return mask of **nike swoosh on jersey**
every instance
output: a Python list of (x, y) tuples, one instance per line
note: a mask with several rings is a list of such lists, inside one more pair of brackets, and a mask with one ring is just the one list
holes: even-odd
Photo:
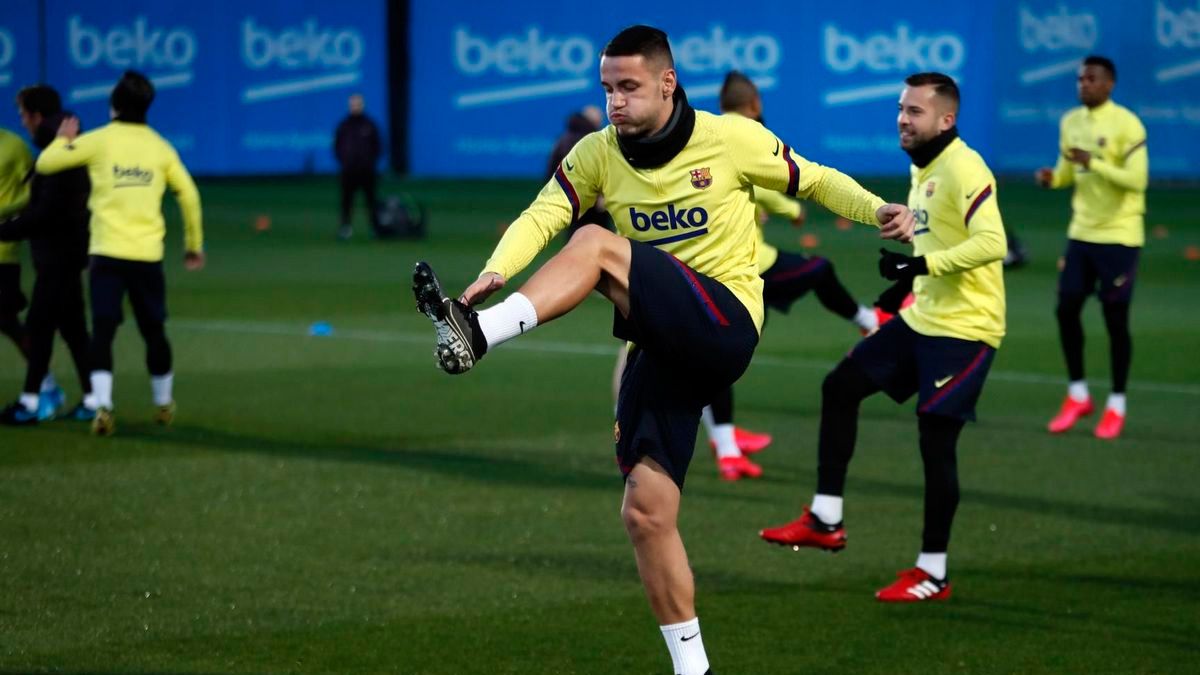
[(934, 381), (935, 388), (939, 389), (949, 382), (949, 381), (953, 379), (953, 375)]
[(566, 167), (568, 171), (573, 171), (573, 166), (566, 160), (564, 160), (564, 164)]
[(966, 195), (965, 199), (969, 200), (973, 197), (978, 190), (979, 189), (976, 189)]
[(777, 138), (776, 141), (776, 146), (773, 152), (773, 156), (778, 156), (780, 148), (780, 142)]

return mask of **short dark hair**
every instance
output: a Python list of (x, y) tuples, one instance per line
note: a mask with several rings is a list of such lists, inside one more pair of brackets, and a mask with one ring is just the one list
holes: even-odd
[(62, 113), (62, 105), (60, 96), (57, 91), (48, 85), (40, 84), (22, 88), (16, 95), (16, 104), (26, 112), (40, 114), (44, 117), (49, 117)]
[(148, 78), (139, 72), (127, 70), (114, 87), (110, 99), (111, 106), (119, 115), (144, 118), (155, 96), (155, 88)]
[(655, 60), (660, 61), (668, 68), (674, 68), (673, 58), (667, 35), (664, 31), (647, 25), (636, 25), (625, 28), (621, 31), (608, 42), (602, 51), (600, 55), (610, 57), (642, 55), (647, 61)]
[(751, 79), (739, 71), (733, 70), (726, 75), (719, 94), (719, 106), (722, 111), (731, 111), (740, 109), (752, 103), (758, 95), (758, 88)]
[(1083, 61), (1084, 66), (1092, 65), (1100, 67), (1107, 71), (1111, 79), (1115, 82), (1117, 77), (1115, 65), (1112, 60), (1106, 57), (1097, 55), (1088, 55)]
[(961, 98), (958, 86), (953, 78), (945, 74), (936, 72), (923, 72), (910, 75), (905, 80), (905, 84), (912, 87), (923, 86), (933, 86), (936, 95), (949, 99), (954, 103), (955, 110), (959, 106)]

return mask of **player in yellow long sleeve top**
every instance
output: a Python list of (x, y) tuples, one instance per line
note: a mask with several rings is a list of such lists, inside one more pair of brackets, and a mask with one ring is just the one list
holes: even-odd
[[(603, 50), (599, 69), (611, 126), (587, 136), (572, 149), (535, 201), (510, 227), (480, 275), (457, 302), (446, 297), (427, 263), (418, 263), (413, 279), (417, 305), (436, 325), (438, 361), (449, 372), (463, 372), (500, 343), (570, 311), (596, 289), (614, 304), (614, 336), (635, 343), (622, 377), (615, 430), (617, 460), (626, 479), (622, 515), (635, 552), (642, 581), (679, 675), (704, 675), (708, 666), (694, 607), (692, 578), (676, 524), (683, 478), (692, 454), (701, 409), (715, 391), (728, 386), (745, 370), (756, 345), (763, 312), (754, 221), (753, 185), (811, 197), (861, 222), (882, 222), (881, 235), (908, 239), (913, 216), (903, 205), (888, 205), (840, 173), (805, 161), (757, 122), (693, 111), (678, 85), (666, 33), (638, 25), (619, 33)], [(480, 302), (524, 268), (543, 246), (602, 192), (619, 234), (591, 225), (582, 228), (519, 289), (500, 304), (477, 313), (468, 306)]]
[(925, 515), (922, 545), (915, 567), (901, 572), (897, 581), (875, 593), (880, 601), (901, 602), (943, 599), (951, 594), (945, 565), (951, 525), (959, 497), (956, 457), (957, 439), (966, 421), (971, 420), (990, 364), (1005, 332), (1005, 299), (1002, 272), (1007, 243), (997, 203), (995, 179), (979, 155), (958, 138), (956, 125), (960, 91), (953, 79), (940, 73), (918, 73), (906, 79), (897, 120), (901, 146), (912, 158), (909, 205), (917, 217), (913, 257), (881, 250), (880, 271), (888, 279), (914, 278), (915, 303), (858, 345), (825, 379), (822, 396), (817, 492), (798, 521), (762, 531), (763, 538), (772, 543), (838, 550), (846, 546), (842, 499), (848, 465), (854, 450), (858, 411), (862, 400), (882, 390), (900, 404), (916, 393), (920, 445), (925, 472)]
[[(764, 284), (763, 299), (766, 306), (786, 314), (794, 302), (813, 291), (826, 309), (854, 323), (863, 331), (869, 332), (879, 327), (874, 311), (858, 304), (837, 276), (832, 262), (821, 256), (810, 257), (789, 251), (781, 251), (765, 239), (765, 223), (769, 214), (783, 216), (798, 225), (803, 222), (804, 212), (800, 202), (780, 191), (755, 188), (758, 257), (758, 270)], [(763, 468), (744, 457), (743, 453), (757, 452), (771, 442), (771, 436), (734, 427), (734, 400), (732, 387), (718, 393), (702, 413), (702, 420), (711, 445), (716, 452), (719, 475), (726, 480), (760, 476)], [(732, 71), (726, 75), (719, 96), (720, 111), (725, 115), (739, 116), (762, 123), (763, 107), (757, 86), (743, 73)]]
[(154, 89), (147, 77), (128, 70), (112, 90), (111, 106), (115, 118), (109, 125), (77, 137), (79, 120), (70, 118), (64, 122), (58, 138), (40, 154), (35, 167), (43, 174), (86, 165), (92, 185), (90, 199), (89, 283), (93, 318), (91, 353), (93, 392), (99, 409), (92, 425), (93, 433), (108, 435), (116, 429), (112, 409), (112, 345), (118, 325), (123, 321), (122, 302), (127, 292), (145, 345), (157, 423), (168, 425), (174, 417), (172, 354), (165, 332), (166, 309), (165, 286), (162, 264), (165, 229), (162, 214), (162, 195), (167, 186), (174, 191), (183, 213), (185, 232), (185, 269), (200, 270), (205, 264), (199, 195), (191, 178), (172, 146), (146, 124), (146, 114), (154, 97)]
[(1144, 242), (1145, 193), (1148, 180), (1147, 131), (1134, 113), (1110, 100), (1117, 73), (1113, 61), (1097, 55), (1084, 58), (1078, 76), (1078, 93), (1082, 106), (1068, 111), (1061, 120), (1059, 156), (1056, 167), (1039, 169), (1035, 179), (1047, 188), (1074, 187), (1067, 248), (1060, 274), (1056, 314), (1069, 378), (1068, 393), (1057, 415), (1047, 425), (1052, 433), (1063, 433), (1094, 411), (1084, 374), (1082, 308), (1086, 298), (1097, 290), (1110, 340), (1112, 387), (1104, 415), (1094, 432), (1098, 438), (1113, 439), (1120, 435), (1126, 415), (1126, 389), (1132, 353), (1129, 313), (1140, 250)]
[[(19, 314), (27, 306), (27, 300), (21, 288), (21, 272), (18, 243), (0, 241), (0, 332), (11, 339), (23, 356), (27, 355), (28, 347), (25, 328), (21, 322)], [(27, 145), (18, 135), (0, 127), (0, 217), (21, 209), (29, 199), (28, 174), (33, 162), (32, 155)]]

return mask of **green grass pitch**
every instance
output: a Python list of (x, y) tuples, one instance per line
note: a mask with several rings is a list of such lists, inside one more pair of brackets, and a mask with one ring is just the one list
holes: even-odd
[[(450, 288), (462, 288), (479, 270), (503, 226), (534, 196), (534, 182), (389, 182), (384, 191), (409, 190), (431, 207), (431, 237), (416, 243), (372, 243), (361, 233), (349, 244), (336, 243), (333, 179), (202, 181), (210, 263), (202, 274), (184, 273), (174, 205), (167, 269), (179, 412), (175, 428), (154, 428), (140, 340), (130, 320), (117, 338), (117, 436), (92, 439), (81, 424), (59, 421), (34, 429), (0, 429), (0, 673), (670, 673), (670, 661), (644, 598), (618, 513), (622, 486), (612, 458), (610, 306), (598, 299), (490, 355), (474, 373), (451, 379), (434, 368), (430, 326), (414, 311), (408, 278), (415, 259), (429, 259)], [(857, 336), (810, 297), (771, 319), (755, 361), (737, 389), (739, 423), (775, 434), (763, 480), (723, 483), (703, 446), (692, 465), (680, 522), (696, 577), (699, 613), (714, 671), (721, 674), (858, 673), (1195, 673), (1200, 666), (1200, 263), (1185, 260), (1184, 246), (1200, 244), (1200, 209), (1193, 190), (1156, 186), (1149, 195), (1148, 230), (1164, 225), (1143, 252), (1133, 314), (1135, 353), (1126, 436), (1116, 443), (1094, 440), (1088, 427), (1058, 438), (1043, 431), (1065, 388), (1053, 312), (1056, 261), (1064, 243), (1069, 194), (1040, 192), (1016, 180), (1001, 183), (999, 197), (1006, 224), (1026, 239), (1033, 265), (1007, 275), (1009, 332), (985, 389), (978, 423), (965, 429), (959, 454), (963, 494), (949, 560), (956, 595), (947, 603), (899, 607), (876, 604), (872, 593), (914, 560), (919, 543), (922, 487), (913, 408), (878, 398), (865, 403), (847, 494), (848, 549), (838, 556), (766, 546), (755, 532), (793, 517), (814, 489), (819, 381)], [(879, 242), (868, 228), (837, 230), (830, 215), (814, 207), (810, 231), (857, 298), (869, 302), (884, 285), (874, 272)], [(1087, 359), (1094, 395), (1106, 395), (1107, 346), (1097, 304), (1087, 306)], [(14, 349), (0, 343), (0, 395), (16, 397), (23, 370)], [(61, 345), (53, 367), (74, 401), (78, 391)], [(799, 232), (777, 222), (769, 238), (797, 250)], [(904, 199), (906, 184), (880, 180), (869, 185), (894, 201)], [(332, 337), (310, 337), (306, 329), (317, 320), (332, 324)]]

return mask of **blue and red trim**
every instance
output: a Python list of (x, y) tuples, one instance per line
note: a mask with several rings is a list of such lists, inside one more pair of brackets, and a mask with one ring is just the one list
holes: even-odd
[(667, 254), (670, 259), (685, 277), (697, 298), (705, 309), (712, 321), (720, 326), (730, 326), (729, 321), (722, 313), (694, 273), (688, 266), (675, 257)]
[(1146, 139), (1144, 139), (1139, 142), (1133, 145), (1124, 155), (1124, 159), (1128, 159), (1135, 151), (1145, 146), (1146, 144)]
[(974, 214), (984, 201), (985, 201), (992, 195), (993, 191), (991, 184), (984, 188), (976, 198), (966, 213), (964, 220), (964, 225), (969, 226), (970, 221)]
[(919, 409), (920, 414), (930, 412), (974, 373), (978, 370), (985, 361), (992, 350), (987, 346), (982, 346), (979, 352), (965, 369), (959, 372)]
[(799, 182), (799, 167), (791, 156), (790, 148), (787, 144), (783, 145), (782, 154), (787, 163), (789, 172), (789, 179), (786, 194), (793, 197), (797, 194)]
[(571, 222), (573, 223), (577, 221), (579, 217), (580, 207), (579, 199), (575, 189), (566, 177), (561, 164), (555, 172), (554, 176), (566, 195), (572, 207), (572, 215)]

